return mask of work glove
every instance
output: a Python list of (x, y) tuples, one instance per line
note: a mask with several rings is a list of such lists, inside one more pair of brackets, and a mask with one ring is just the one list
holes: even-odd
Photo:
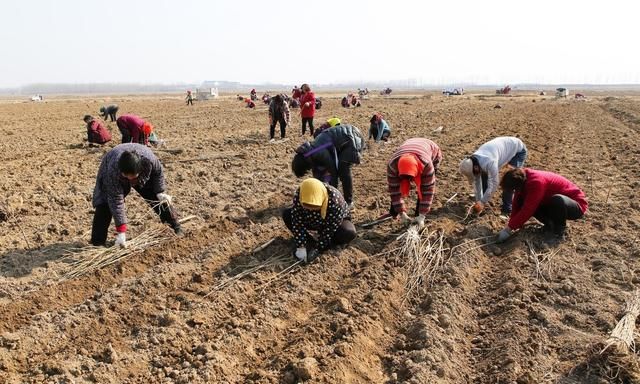
[(122, 248), (126, 248), (127, 247), (126, 238), (126, 233), (124, 232), (119, 232), (121, 233), (117, 233), (114, 245), (119, 246)]
[(308, 108), (310, 106), (310, 102), (305, 102), (304, 105), (305, 108)]
[(165, 203), (168, 205), (170, 205), (172, 201), (172, 197), (169, 195), (165, 193), (159, 193), (156, 195), (159, 202), (161, 203)]
[(307, 252), (306, 248), (302, 247), (304, 248), (297, 248), (295, 252), (295, 257), (299, 260), (305, 262), (306, 262), (307, 256)]
[(498, 233), (496, 242), (498, 243), (502, 243), (506, 241), (511, 235), (513, 233), (511, 229), (508, 227), (506, 227), (503, 229)]
[(415, 217), (414, 222), (420, 229), (424, 227), (425, 223), (425, 216), (421, 214)]
[(477, 214), (479, 214), (483, 211), (484, 207), (484, 205), (482, 202), (478, 201), (472, 206), (472, 210)]
[(400, 219), (403, 225), (404, 224), (408, 224), (411, 222), (411, 218), (408, 216), (406, 212), (401, 212), (400, 215)]

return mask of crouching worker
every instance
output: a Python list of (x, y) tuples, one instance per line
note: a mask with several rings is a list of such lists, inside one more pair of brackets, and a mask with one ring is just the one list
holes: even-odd
[[(330, 247), (350, 243), (356, 236), (356, 229), (351, 220), (347, 204), (337, 189), (314, 178), (308, 178), (303, 181), (294, 196), (293, 207), (284, 210), (282, 216), (286, 226), (292, 232), (296, 247), (295, 258), (306, 263), (314, 260), (324, 251)], [(309, 231), (317, 231), (317, 241), (310, 235)]]
[(358, 128), (345, 124), (326, 129), (312, 142), (306, 142), (297, 148), (291, 165), (293, 173), (298, 177), (302, 177), (311, 169), (315, 178), (328, 183), (334, 187), (338, 187), (338, 181), (342, 182), (344, 197), (350, 209), (353, 209), (353, 184), (351, 168), (355, 164), (360, 164), (361, 159), (365, 144), (364, 140)]
[(148, 122), (138, 116), (131, 114), (126, 114), (118, 118), (116, 122), (122, 136), (122, 143), (131, 143), (148, 144), (148, 138), (154, 127)]
[(318, 128), (314, 130), (313, 137), (316, 138), (321, 133), (325, 130), (329, 128), (332, 128), (341, 124), (341, 120), (337, 117), (333, 117), (329, 119)]
[[(465, 159), (460, 163), (459, 170), (475, 188), (475, 204), (471, 207), (478, 215), (483, 211), (484, 207), (491, 199), (493, 193), (497, 191), (499, 184), (499, 170), (506, 165), (515, 168), (522, 168), (527, 156), (527, 149), (524, 143), (519, 139), (515, 137), (498, 137), (482, 145), (475, 151), (473, 155)], [(512, 209), (512, 205), (513, 191), (503, 190), (502, 197), (502, 205), (501, 210), (503, 214), (509, 215)]]
[(162, 165), (151, 149), (139, 144), (132, 143), (118, 145), (106, 154), (100, 164), (93, 196), (93, 205), (95, 209), (92, 230), (91, 243), (96, 246), (105, 245), (109, 226), (112, 218), (114, 219), (117, 234), (115, 244), (126, 248), (127, 217), (125, 210), (125, 198), (133, 188), (143, 197), (160, 217), (161, 221), (170, 225), (177, 235), (181, 235), (182, 231), (175, 212), (171, 205), (171, 196), (165, 193), (166, 188)]
[(381, 140), (386, 142), (390, 136), (391, 130), (387, 122), (383, 118), (381, 114), (377, 113), (372, 116), (370, 120), (369, 139), (373, 138), (377, 144)]
[(501, 181), (501, 186), (505, 191), (514, 192), (513, 207), (508, 224), (498, 235), (497, 242), (503, 242), (509, 238), (514, 231), (520, 229), (529, 218), (533, 216), (544, 224), (544, 230), (562, 240), (565, 234), (567, 220), (576, 220), (582, 218), (588, 207), (588, 203), (584, 193), (580, 188), (564, 177), (555, 173), (523, 168), (518, 168), (507, 171)]
[[(442, 159), (442, 153), (437, 144), (430, 140), (423, 138), (412, 138), (404, 142), (392, 156), (387, 166), (387, 173), (388, 189), (391, 200), (390, 214), (394, 217), (400, 216), (403, 223), (408, 224), (412, 222), (416, 224), (421, 228), (425, 225), (425, 216), (429, 213), (434, 196), (436, 179), (436, 171)], [(412, 181), (416, 185), (417, 203), (415, 213), (416, 217), (412, 220), (407, 214), (403, 198), (409, 195)]]
[(92, 144), (99, 144), (101, 145), (111, 141), (111, 134), (101, 122), (96, 120), (90, 115), (85, 115), (83, 120), (87, 125), (87, 132), (88, 142)]

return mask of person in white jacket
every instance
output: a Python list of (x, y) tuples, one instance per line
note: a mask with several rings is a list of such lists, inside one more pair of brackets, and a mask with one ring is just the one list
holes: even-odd
[[(513, 137), (498, 137), (482, 145), (469, 157), (464, 159), (460, 164), (459, 170), (468, 179), (470, 183), (474, 185), (476, 201), (472, 208), (478, 214), (482, 212), (486, 203), (489, 202), (494, 192), (498, 189), (499, 183), (499, 172), (502, 167), (508, 164), (510, 167), (517, 168), (523, 167), (527, 156), (527, 149), (525, 145), (519, 138)], [(511, 213), (513, 193), (512, 191), (503, 191), (502, 196), (502, 205), (501, 210), (503, 214), (507, 214)]]

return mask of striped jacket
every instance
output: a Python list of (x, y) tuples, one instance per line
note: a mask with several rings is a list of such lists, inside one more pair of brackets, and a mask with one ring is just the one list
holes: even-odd
[(419, 213), (424, 215), (427, 214), (430, 210), (435, 190), (436, 177), (435, 172), (442, 159), (442, 153), (437, 144), (430, 140), (422, 138), (413, 138), (405, 141), (396, 151), (392, 156), (387, 166), (387, 173), (388, 189), (391, 199), (391, 205), (396, 213), (406, 212), (406, 208), (401, 195), (400, 186), (400, 179), (398, 169), (398, 160), (402, 155), (409, 154), (415, 154), (422, 163), (424, 167), (421, 177), (421, 190), (422, 194), (419, 204)]

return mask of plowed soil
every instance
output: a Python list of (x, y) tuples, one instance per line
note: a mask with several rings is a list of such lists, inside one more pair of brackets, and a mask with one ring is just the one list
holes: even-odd
[[(299, 182), (290, 171), (291, 154), (300, 142), (300, 117), (294, 109), (287, 142), (268, 144), (267, 110), (261, 103), (252, 111), (231, 96), (186, 107), (180, 96), (53, 99), (40, 103), (0, 102), (0, 305), (0, 383), (106, 383), (299, 383), (605, 383), (610, 381), (588, 365), (592, 346), (604, 340), (618, 321), (624, 303), (640, 282), (640, 163), (640, 97), (617, 95), (579, 100), (520, 94), (512, 96), (467, 95), (456, 97), (405, 94), (365, 100), (361, 108), (341, 109), (338, 97), (323, 94), (325, 106), (317, 112), (316, 125), (335, 115), (367, 132), (369, 115), (381, 111), (393, 129), (392, 143), (368, 146), (363, 163), (355, 168), (355, 223), (361, 224), (375, 219), (388, 208), (384, 163), (406, 137), (429, 137), (440, 145), (445, 156), (438, 176), (436, 201), (427, 223), (428, 230), (443, 236), (448, 257), (432, 283), (415, 294), (407, 295), (407, 259), (397, 251), (404, 228), (394, 220), (369, 229), (359, 228), (358, 238), (347, 248), (329, 251), (311, 265), (293, 265), (291, 238), (279, 216)], [(150, 119), (168, 149), (182, 149), (181, 154), (155, 150), (166, 169), (168, 189), (181, 216), (198, 216), (185, 224), (186, 236), (175, 238), (108, 267), (71, 280), (60, 279), (88, 242), (92, 219), (91, 196), (100, 159), (109, 148), (87, 147), (82, 117), (109, 102), (119, 103), (122, 113), (131, 112)], [(470, 187), (457, 171), (458, 162), (481, 144), (498, 135), (518, 135), (529, 147), (529, 167), (561, 173), (583, 188), (591, 206), (585, 218), (570, 223), (567, 241), (548, 244), (534, 222), (500, 248), (489, 238), (505, 224), (499, 216), (498, 195), (486, 215), (462, 221), (472, 200)], [(132, 238), (159, 221), (135, 193), (126, 199)], [(116, 123), (108, 124), (118, 142)], [(265, 249), (252, 251), (273, 238)]]

